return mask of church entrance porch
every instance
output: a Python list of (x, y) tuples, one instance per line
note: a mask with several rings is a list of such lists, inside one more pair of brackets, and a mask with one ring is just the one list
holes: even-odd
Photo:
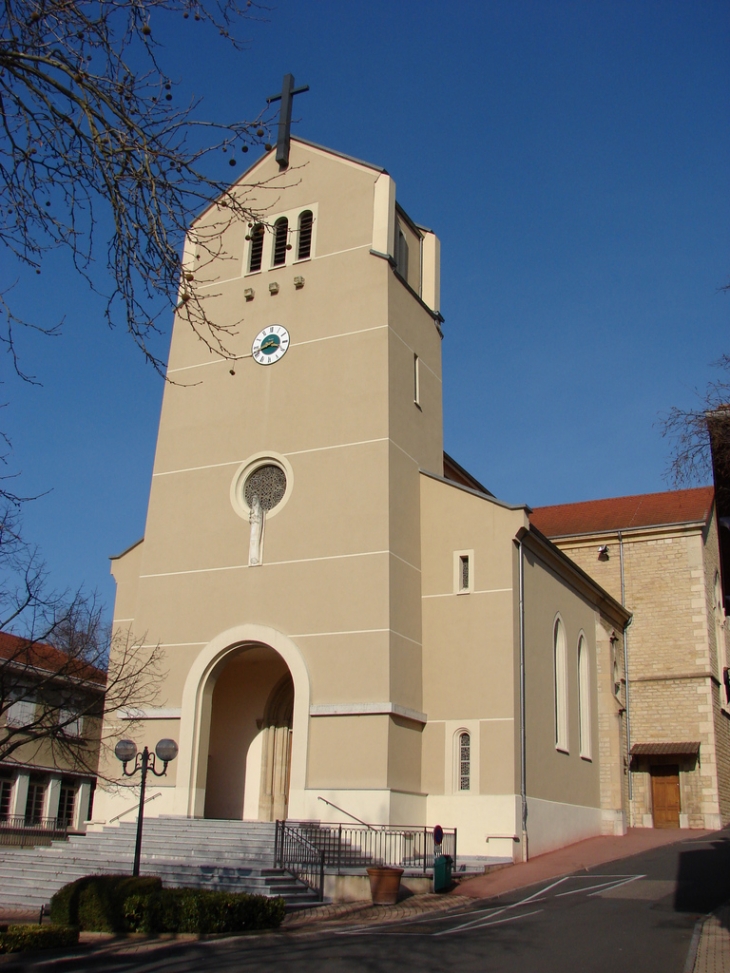
[(214, 674), (215, 682), (211, 697), (210, 728), (206, 767), (204, 818), (270, 821), (287, 818), (291, 757), (294, 687), (291, 674), (284, 659), (270, 646), (255, 645), (236, 649), (224, 658)]

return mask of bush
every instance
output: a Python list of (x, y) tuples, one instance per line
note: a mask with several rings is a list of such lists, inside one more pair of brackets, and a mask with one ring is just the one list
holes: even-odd
[(52, 922), (85, 930), (122, 933), (128, 930), (125, 915), (125, 903), (131, 897), (146, 897), (162, 889), (161, 879), (157, 877), (133, 877), (126, 875), (92, 875), (80, 879), (63, 887), (52, 897), (50, 914)]
[(58, 891), (51, 900), (51, 922), (84, 930), (122, 933), (140, 931), (148, 933), (175, 932), (206, 934), (259, 930), (278, 926), (284, 918), (285, 906), (283, 899), (245, 893), (231, 893), (192, 889), (162, 889), (161, 878), (112, 875), (92, 875), (68, 884)]
[(191, 889), (162, 889), (148, 896), (139, 895), (127, 899), (125, 913), (127, 928), (131, 931), (137, 930), (149, 933), (174, 932), (206, 934), (236, 932), (277, 927), (285, 915), (285, 904), (282, 898), (269, 899), (263, 896), (244, 893), (230, 893)]
[(77, 928), (72, 928), (56, 925), (37, 926), (33, 925), (9, 925), (0, 934), (0, 953), (17, 952), (31, 950), (72, 946), (77, 944), (79, 932)]

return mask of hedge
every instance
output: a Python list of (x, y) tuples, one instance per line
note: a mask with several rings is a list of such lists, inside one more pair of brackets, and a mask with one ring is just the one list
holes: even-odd
[(0, 953), (18, 952), (29, 950), (75, 946), (78, 942), (79, 931), (75, 928), (53, 925), (38, 926), (34, 925), (10, 925), (0, 931)]
[(128, 875), (90, 875), (62, 887), (51, 899), (50, 917), (52, 922), (65, 926), (74, 926), (84, 930), (124, 933), (127, 929), (125, 918), (125, 902), (131, 896), (146, 896), (161, 889), (162, 883), (160, 877), (132, 877)]
[(175, 932), (204, 934), (238, 932), (248, 930), (259, 930), (278, 926), (284, 918), (285, 906), (283, 899), (243, 893), (231, 893), (182, 888), (184, 889), (164, 889), (147, 896), (141, 895), (128, 898), (125, 905), (125, 917), (129, 931), (142, 931), (148, 933)]
[(148, 933), (175, 932), (206, 934), (259, 930), (278, 926), (284, 917), (285, 907), (283, 899), (243, 893), (231, 893), (192, 889), (163, 889), (159, 877), (140, 877), (96, 875), (86, 877), (64, 886), (51, 899), (51, 919), (55, 923), (91, 931), (106, 931), (120, 933), (140, 931)]

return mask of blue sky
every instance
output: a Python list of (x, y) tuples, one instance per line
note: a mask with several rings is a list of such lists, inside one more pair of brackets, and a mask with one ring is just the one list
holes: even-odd
[[(728, 124), (730, 6), (725, 1), (511, 0), (488, 2), (281, 0), (239, 32), (249, 43), (240, 54), (181, 17), (152, 23), (179, 98), (203, 97), (199, 116), (225, 120), (255, 117), (288, 71), (312, 89), (295, 100), (296, 134), (386, 167), (397, 182), (399, 200), (413, 218), (433, 228), (441, 238), (445, 429), (445, 448), (502, 499), (534, 506), (666, 489), (667, 446), (657, 421), (672, 405), (692, 405), (728, 342), (729, 295), (719, 289), (730, 281), (730, 138)], [(110, 606), (114, 596), (106, 559), (142, 536), (163, 385), (122, 332), (105, 330), (100, 305), (62, 259), (50, 259), (41, 277), (29, 282), (3, 259), (2, 280), (20, 279), (16, 292), (20, 312), (45, 324), (65, 319), (61, 338), (23, 337), (24, 362), (43, 384), (23, 385), (3, 359), (3, 426), (12, 435), (19, 491), (43, 495), (26, 508), (26, 534), (41, 547), (56, 587), (96, 587)]]

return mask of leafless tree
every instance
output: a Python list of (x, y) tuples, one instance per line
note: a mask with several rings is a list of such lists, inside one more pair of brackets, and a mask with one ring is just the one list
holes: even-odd
[[(0, 0), (0, 241), (19, 264), (40, 274), (46, 251), (61, 247), (70, 252), (77, 271), (105, 295), (108, 324), (123, 324), (148, 360), (160, 371), (164, 365), (150, 341), (177, 305), (191, 327), (209, 347), (226, 356), (231, 325), (212, 318), (190, 272), (182, 276), (180, 255), (184, 236), (193, 215), (214, 199), (222, 199), (216, 232), (195, 244), (212, 258), (218, 253), (221, 235), (231, 221), (256, 219), (248, 205), (246, 186), (231, 192), (228, 181), (211, 176), (210, 154), (227, 151), (231, 166), (237, 166), (250, 145), (262, 144), (269, 135), (266, 118), (217, 125), (197, 118), (198, 104), (178, 105), (175, 82), (165, 70), (163, 39), (175, 15), (190, 21), (190, 27), (212, 30), (237, 47), (241, 47), (233, 32), (242, 19), (258, 19), (262, 8), (243, 0)], [(18, 358), (16, 335), (21, 325), (52, 333), (60, 324), (23, 321), (12, 309), (11, 285), (0, 294), (0, 337), (21, 375), (31, 377)], [(109, 269), (105, 285), (94, 267), (100, 263)]]
[[(714, 478), (716, 485), (730, 484), (730, 380), (721, 378), (710, 383), (703, 393), (697, 393), (697, 406), (693, 409), (682, 409), (674, 406), (661, 423), (662, 434), (671, 441), (671, 459), (666, 473), (672, 485), (679, 486), (705, 482)], [(715, 365), (725, 372), (730, 372), (730, 355), (724, 355)]]
[(18, 532), (17, 513), (9, 506), (0, 522), (0, 761), (17, 760), (30, 763), (39, 758), (61, 768), (95, 773), (101, 748), (107, 744), (102, 735), (102, 716), (105, 711), (143, 708), (156, 700), (161, 676), (162, 653), (158, 647), (146, 647), (127, 632), (117, 633), (112, 644), (101, 606), (94, 597), (78, 592), (70, 596), (49, 592), (45, 572), (36, 552), (27, 546)]

